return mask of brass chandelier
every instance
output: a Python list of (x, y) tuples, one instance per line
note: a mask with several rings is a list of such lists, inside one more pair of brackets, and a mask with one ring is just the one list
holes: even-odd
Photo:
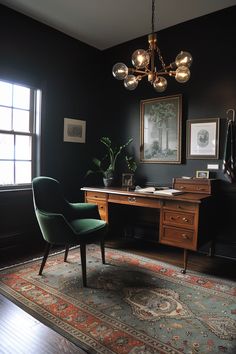
[[(113, 66), (112, 73), (115, 78), (119, 80), (124, 80), (124, 85), (126, 89), (133, 90), (137, 87), (139, 82), (146, 76), (149, 82), (154, 88), (157, 92), (163, 92), (167, 87), (167, 81), (165, 76), (175, 77), (176, 81), (180, 83), (184, 83), (188, 81), (190, 77), (190, 72), (189, 68), (192, 63), (192, 57), (190, 53), (182, 50), (176, 57), (174, 62), (166, 65), (162, 56), (160, 49), (157, 45), (157, 36), (154, 32), (155, 0), (152, 0), (152, 17), (151, 21), (152, 29), (152, 33), (148, 35), (149, 48), (147, 50), (141, 49), (137, 49), (132, 56), (132, 63), (135, 68), (129, 68), (123, 63), (118, 63)], [(159, 60), (160, 69), (158, 69), (156, 65)]]

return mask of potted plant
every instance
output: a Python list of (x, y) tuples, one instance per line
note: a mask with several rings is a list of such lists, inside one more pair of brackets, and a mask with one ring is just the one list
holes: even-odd
[[(94, 169), (93, 170), (91, 169), (87, 171), (86, 176), (93, 173), (97, 173), (102, 175), (103, 177), (103, 181), (105, 186), (111, 186), (112, 183), (114, 178), (114, 173), (118, 156), (119, 156), (124, 149), (133, 141), (133, 138), (129, 138), (129, 139), (125, 144), (118, 146), (113, 146), (111, 141), (109, 137), (102, 137), (100, 140), (101, 143), (104, 144), (107, 150), (107, 153), (102, 160), (101, 160), (97, 158), (93, 158)], [(128, 158), (128, 156), (125, 157)]]

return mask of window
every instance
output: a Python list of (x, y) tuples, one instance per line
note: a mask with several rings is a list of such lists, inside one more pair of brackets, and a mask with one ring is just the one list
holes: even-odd
[(39, 153), (39, 148), (36, 137), (39, 133), (38, 129), (39, 125), (41, 94), (40, 90), (24, 86), (14, 83), (0, 81), (0, 188), (21, 186), (30, 184), (37, 168), (36, 157)]

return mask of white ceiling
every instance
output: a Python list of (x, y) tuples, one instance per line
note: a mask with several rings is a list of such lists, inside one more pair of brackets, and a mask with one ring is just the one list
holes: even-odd
[[(151, 30), (151, 0), (0, 0), (0, 3), (18, 11), (90, 45), (102, 50), (130, 40), (148, 34)], [(236, 5), (236, 0), (156, 0), (156, 11), (155, 30), (157, 31), (188, 20), (231, 6)]]

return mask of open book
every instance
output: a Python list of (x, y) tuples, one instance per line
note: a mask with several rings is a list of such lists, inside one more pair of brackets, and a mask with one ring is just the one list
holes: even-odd
[(152, 187), (148, 187), (144, 188), (137, 188), (136, 187), (135, 192), (144, 193), (149, 193), (159, 195), (175, 195), (184, 193), (183, 191), (174, 189), (170, 189), (169, 187), (158, 187), (160, 188)]
[(165, 190), (157, 190), (153, 192), (153, 194), (160, 195), (164, 195), (168, 196), (181, 194), (184, 193), (183, 191), (174, 189), (167, 189)]
[(146, 193), (154, 193), (156, 189), (155, 187), (151, 187), (141, 188), (136, 187), (135, 190), (135, 192)]

